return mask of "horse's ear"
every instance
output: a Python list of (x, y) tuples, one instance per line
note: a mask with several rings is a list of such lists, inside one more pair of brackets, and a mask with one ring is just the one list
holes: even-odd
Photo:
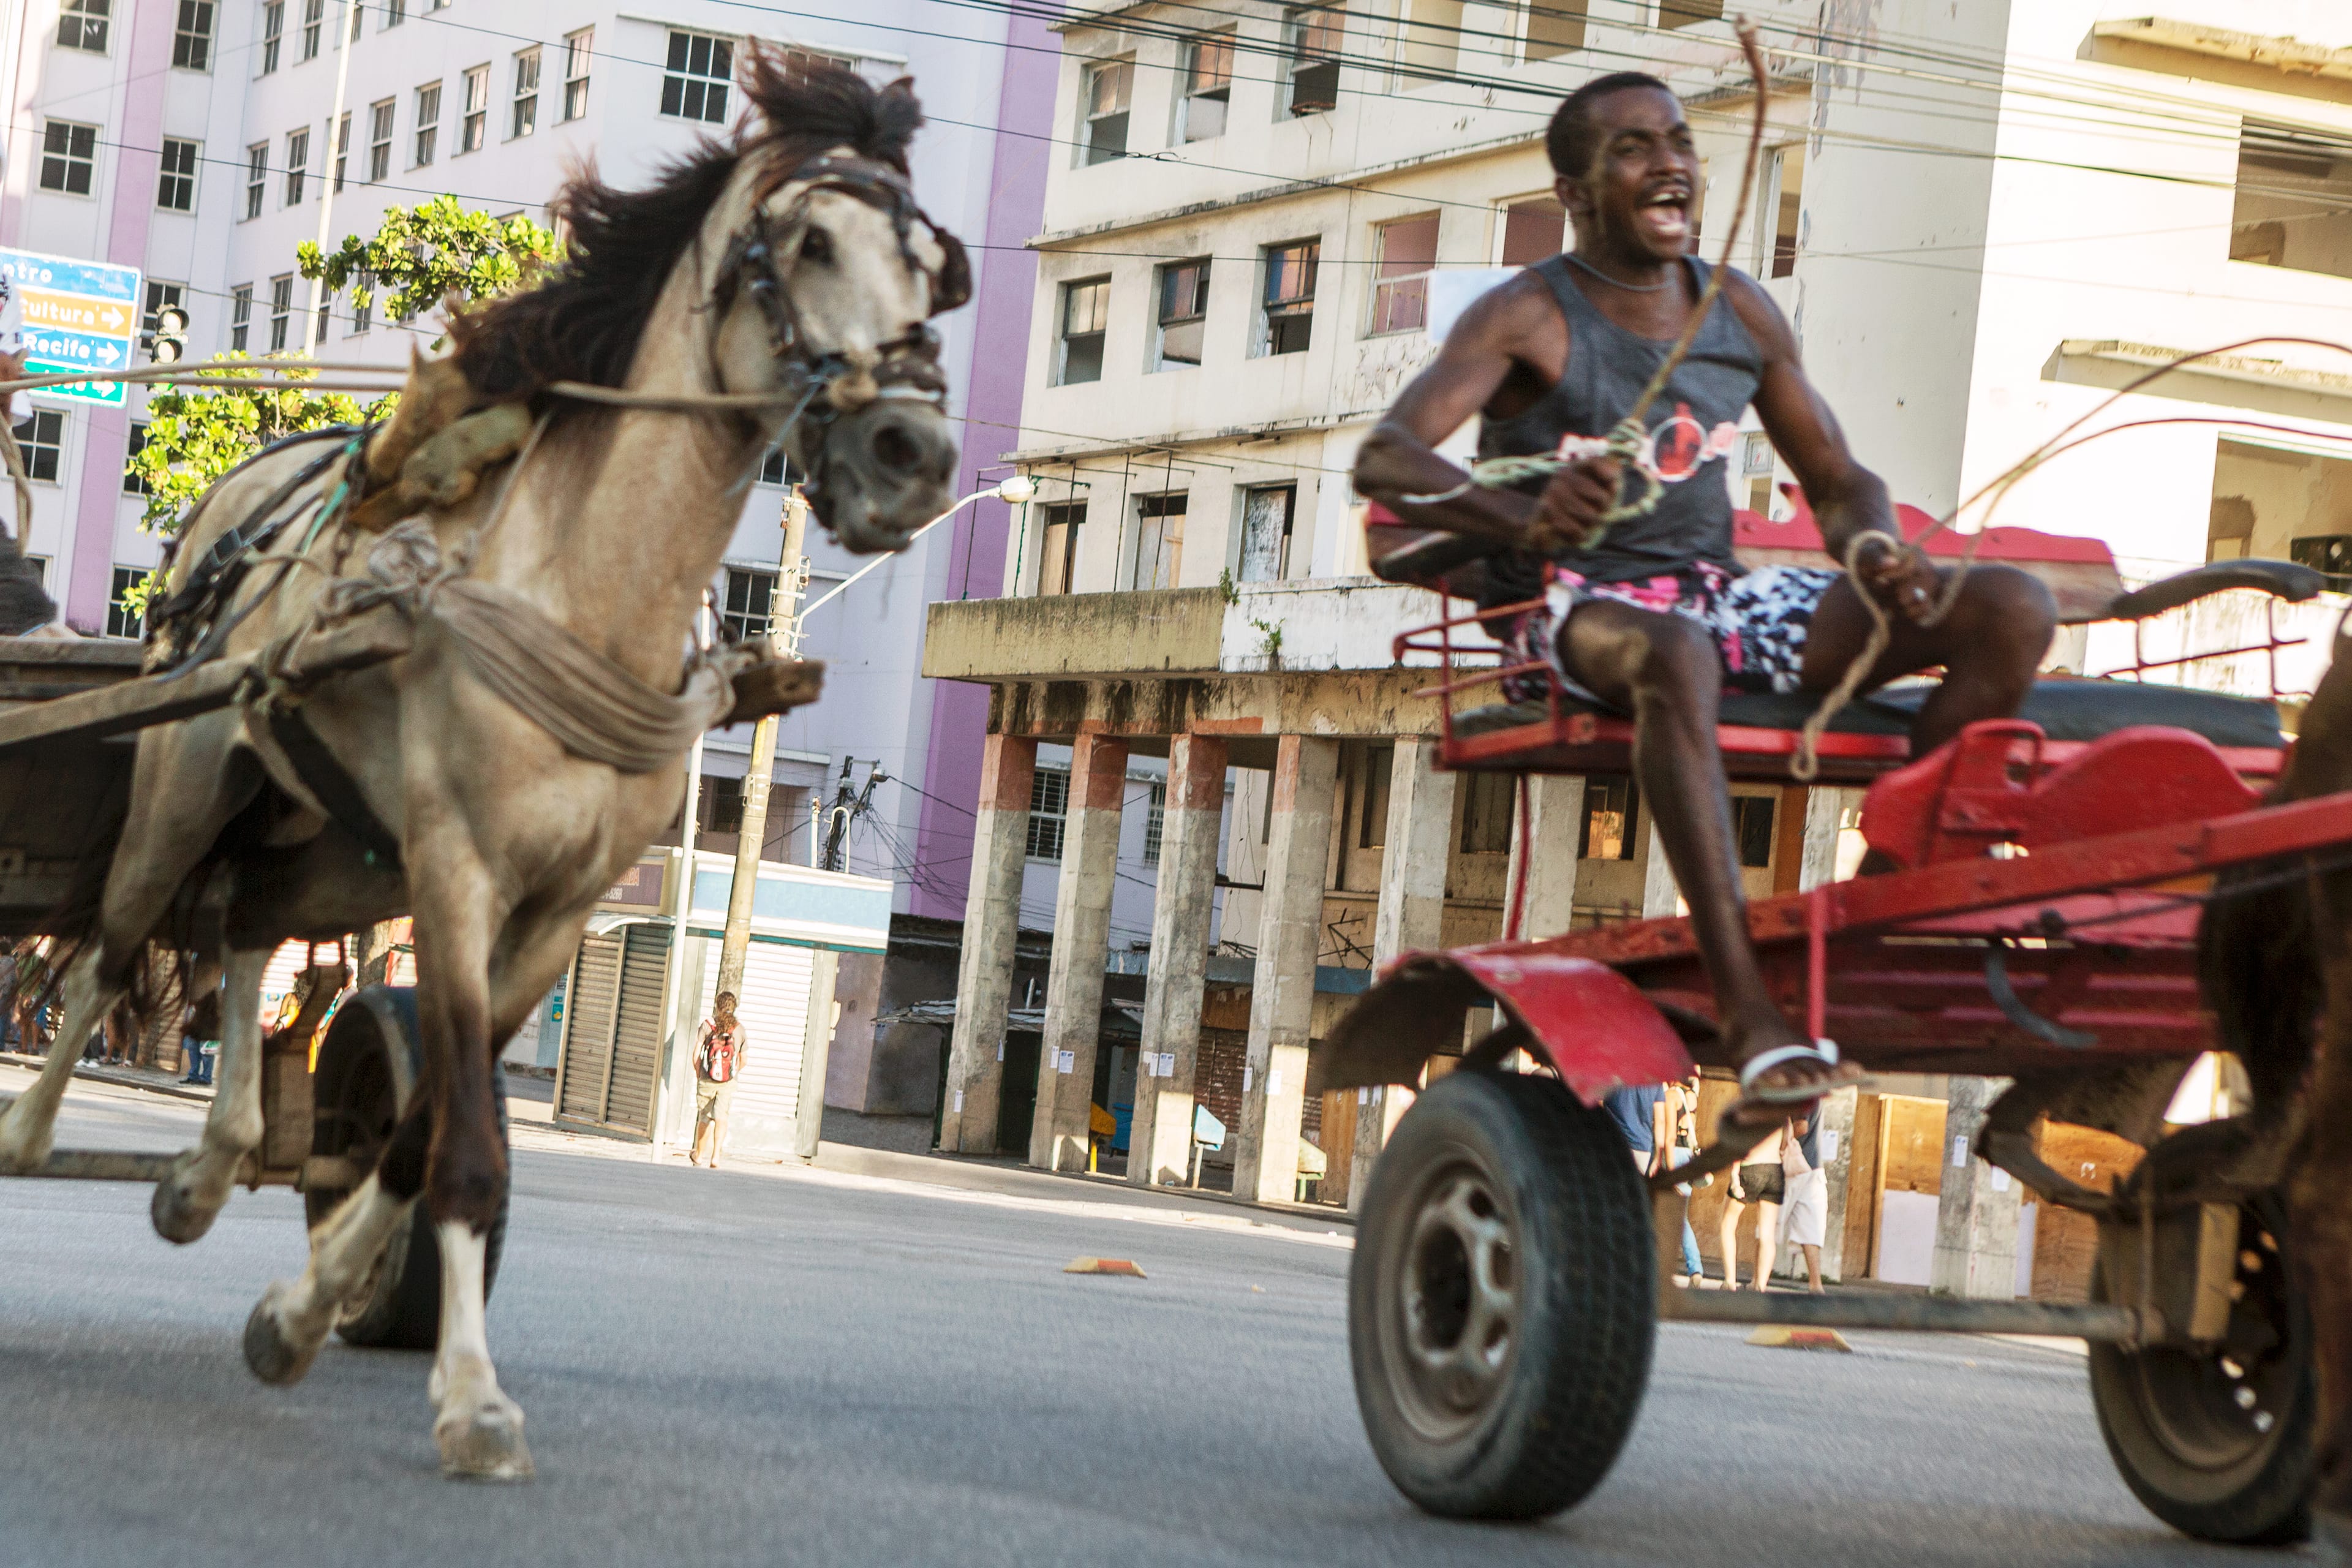
[(969, 256), (961, 241), (954, 235), (943, 230), (935, 230), (935, 236), (944, 253), (944, 258), (934, 285), (935, 291), (931, 310), (933, 316), (959, 308), (970, 300), (973, 284)]

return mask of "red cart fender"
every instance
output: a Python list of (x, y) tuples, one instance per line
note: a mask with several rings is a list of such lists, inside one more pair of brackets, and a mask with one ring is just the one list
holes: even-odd
[(1681, 1039), (1654, 1005), (1625, 977), (1602, 963), (1555, 951), (1545, 942), (1513, 942), (1406, 956), (1370, 989), (1334, 1029), (1309, 1076), (1309, 1091), (1391, 1084), (1416, 1084), (1427, 1058), (1461, 1041), (1464, 1017), (1471, 1007), (1496, 1001), (1530, 1036), (1526, 1047), (1587, 1104), (1594, 1104), (1612, 1088), (1680, 1080), (1696, 1069)]

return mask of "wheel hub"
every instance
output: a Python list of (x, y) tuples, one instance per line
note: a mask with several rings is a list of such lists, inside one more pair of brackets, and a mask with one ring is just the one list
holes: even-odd
[(1484, 1173), (1457, 1165), (1438, 1173), (1423, 1185), (1385, 1297), (1397, 1319), (1389, 1339), (1395, 1384), (1409, 1419), (1434, 1438), (1457, 1436), (1477, 1423), (1505, 1387), (1518, 1340), (1519, 1307), (1515, 1218)]

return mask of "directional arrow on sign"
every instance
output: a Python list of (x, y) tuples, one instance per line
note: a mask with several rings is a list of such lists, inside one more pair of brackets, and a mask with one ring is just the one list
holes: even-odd
[(102, 346), (97, 351), (96, 357), (97, 362), (101, 367), (112, 368), (122, 357), (121, 353), (111, 342)]

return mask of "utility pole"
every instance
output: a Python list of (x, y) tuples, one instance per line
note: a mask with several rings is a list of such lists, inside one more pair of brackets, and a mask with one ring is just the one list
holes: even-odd
[[(772, 713), (757, 721), (741, 798), (741, 817), (729, 905), (716, 989), (741, 994), (755, 890), (770, 798), (780, 716)], [(772, 645), (788, 657), (799, 654), (798, 609), (806, 575), (804, 552), (808, 505), (797, 485), (787, 493), (782, 520), (783, 533), (778, 578), (771, 603)]]
[[(670, 917), (671, 939), (666, 967), (665, 991), (671, 1016), (671, 1046), (664, 1062), (665, 1102), (659, 1112), (654, 1146), (657, 1153), (665, 1152), (673, 1141), (662, 1133), (684, 1121), (680, 1145), (692, 1143), (693, 1079), (682, 1042), (691, 1024), (683, 1020), (690, 1006), (683, 993), (688, 931), (696, 871), (696, 848), (704, 737), (698, 731), (690, 748), (681, 812), (678, 886), (664, 888), (665, 894), (676, 901)], [(712, 634), (713, 616), (707, 602), (696, 612), (696, 644), (706, 647)], [(567, 1008), (575, 1005), (575, 998), (567, 997)]]
[[(320, 181), (320, 213), (316, 243), (323, 259), (330, 247), (336, 172), (339, 140), (343, 134), (348, 69), (354, 45), (354, 25), (362, 15), (362, 0), (349, 0), (348, 10), (335, 26), (341, 29), (340, 48), (331, 112), (324, 142), (325, 156)], [(322, 277), (312, 280), (303, 339), (305, 353), (315, 358), (324, 336), (319, 320), (322, 293), (327, 286)]]

